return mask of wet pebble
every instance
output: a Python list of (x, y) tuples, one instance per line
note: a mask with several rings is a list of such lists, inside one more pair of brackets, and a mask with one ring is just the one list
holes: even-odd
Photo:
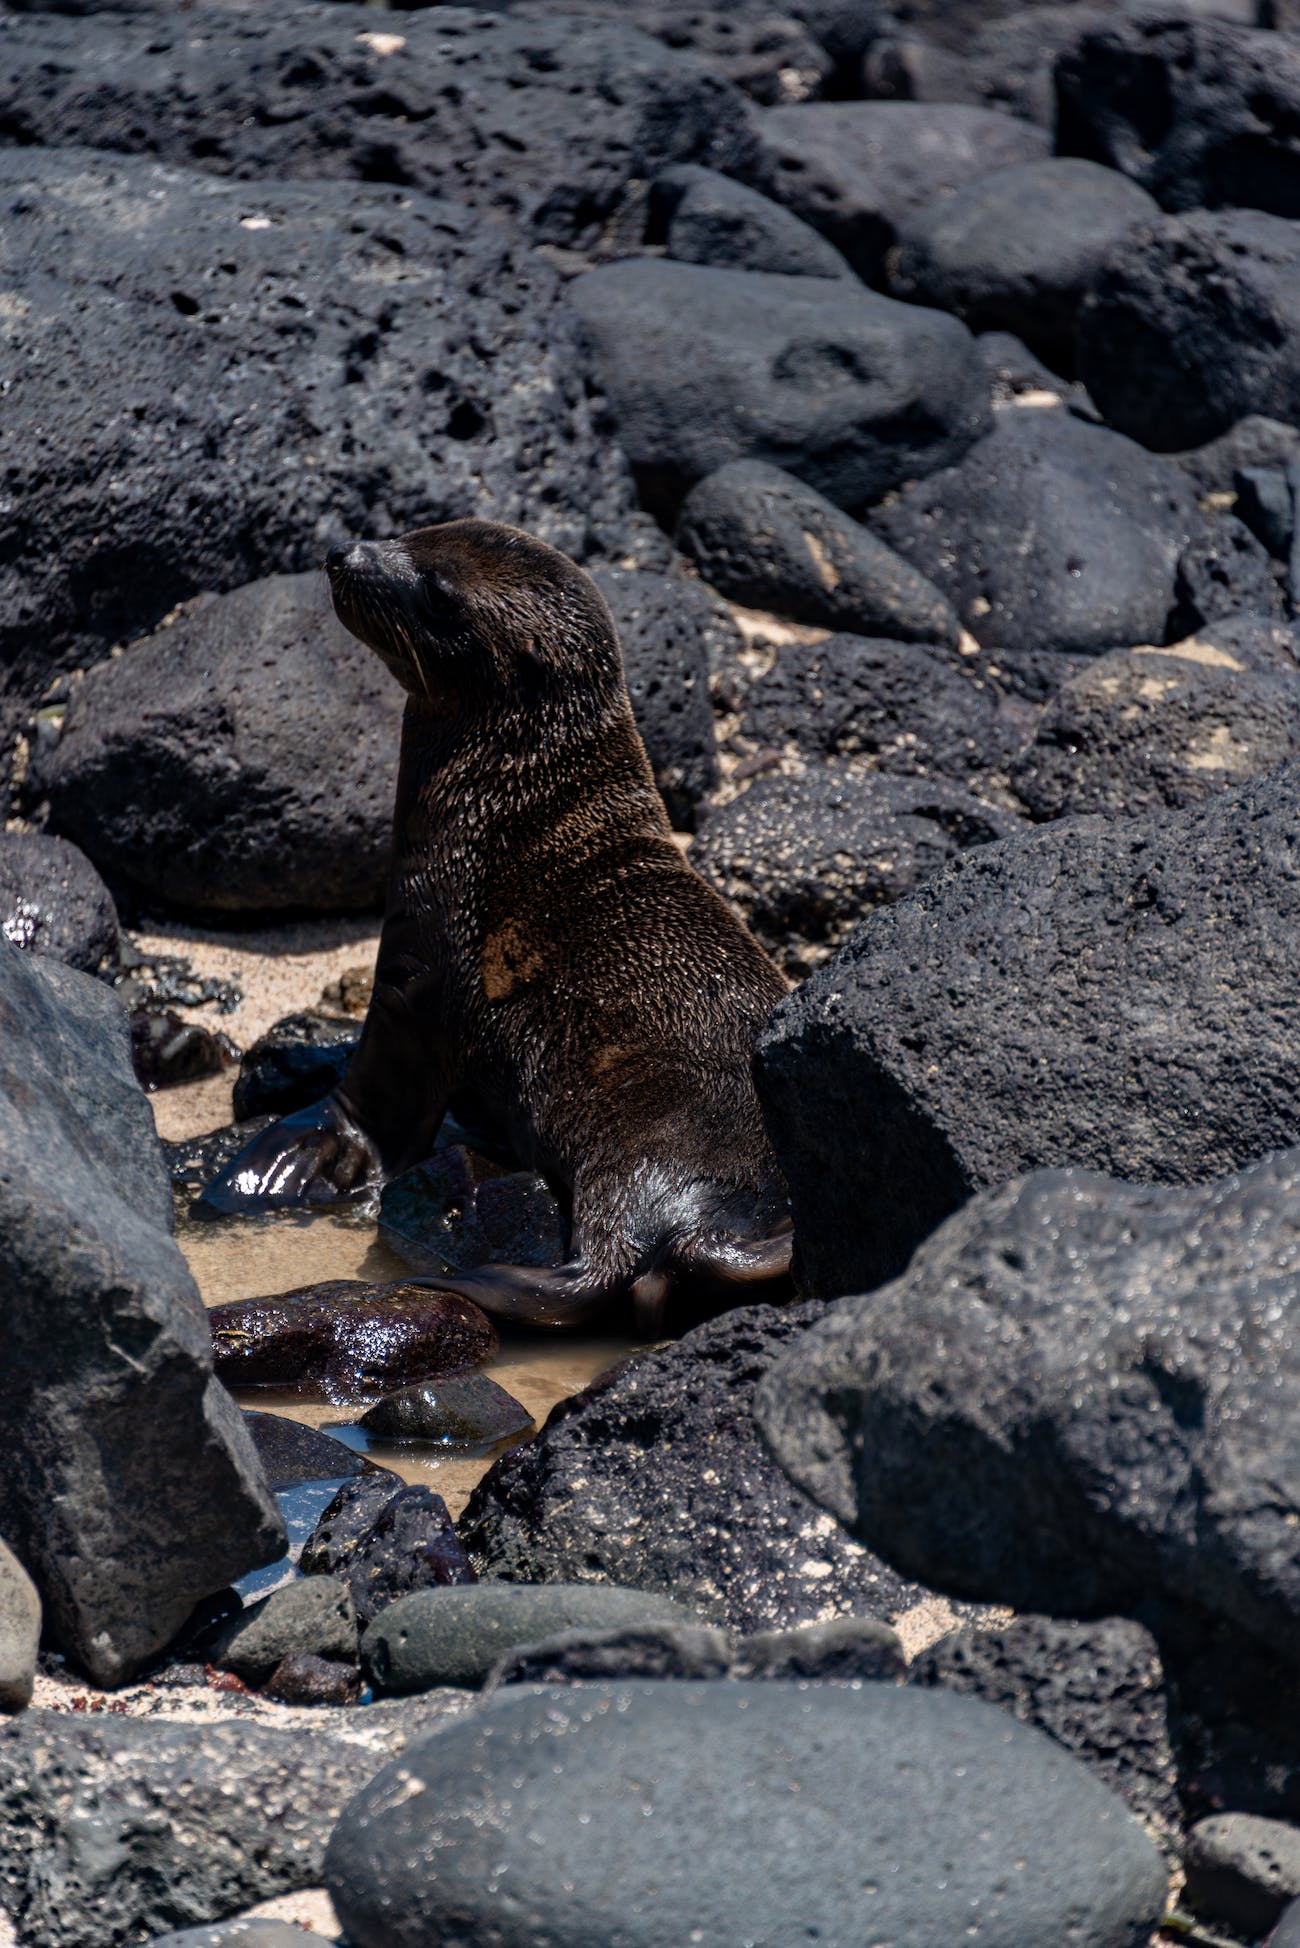
[(394, 1477), (380, 1475), (343, 1485), (301, 1552), (300, 1565), (309, 1578), (325, 1574), (343, 1582), (351, 1594), (359, 1620), (364, 1627), (393, 1602), (414, 1593), (472, 1584), (477, 1580), (442, 1498), (424, 1486), (406, 1486)]
[(239, 1059), (239, 1050), (226, 1034), (186, 1020), (169, 1010), (138, 1009), (131, 1014), (132, 1063), (138, 1080), (147, 1091), (153, 1092), (221, 1073)]
[(283, 1658), (261, 1688), (265, 1695), (285, 1704), (304, 1706), (325, 1705), (352, 1705), (358, 1703), (361, 1687), (360, 1672), (357, 1663), (334, 1660), (310, 1653), (297, 1653)]
[(303, 1396), (348, 1401), (488, 1361), (498, 1349), (497, 1333), (485, 1315), (468, 1300), (409, 1281), (377, 1284), (341, 1279), (210, 1308), (215, 1372), (227, 1385), (283, 1387)]
[(269, 1112), (280, 1116), (324, 1098), (344, 1075), (360, 1038), (360, 1024), (313, 1010), (294, 1013), (273, 1024), (244, 1054), (233, 1096), (235, 1118), (244, 1119)]
[(360, 1417), (360, 1426), (373, 1436), (396, 1440), (428, 1442), (451, 1448), (472, 1448), (495, 1443), (531, 1428), (534, 1422), (526, 1407), (485, 1374), (467, 1374), (409, 1387), (382, 1400)]
[(468, 1147), (453, 1144), (384, 1187), (378, 1220), (386, 1239), (413, 1268), (429, 1273), (471, 1270), (488, 1262), (547, 1267), (562, 1263), (568, 1250), (568, 1226), (557, 1202), (541, 1177), (528, 1172), (508, 1171)]

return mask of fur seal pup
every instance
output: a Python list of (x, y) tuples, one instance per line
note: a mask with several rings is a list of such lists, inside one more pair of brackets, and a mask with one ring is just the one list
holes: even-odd
[(613, 618), (592, 580), (557, 550), (522, 532), (472, 518), (331, 552), (325, 565), (337, 614), (379, 656), (407, 689), (389, 893), (369, 1010), (354, 1061), (333, 1094), (261, 1132), (210, 1185), (204, 1201), (223, 1211), (332, 1200), (369, 1189), (429, 1155), (443, 1115), (467, 1097), (571, 1208), (570, 1261), (552, 1271), (499, 1265), (433, 1282), (497, 1315), (548, 1325), (572, 1324), (629, 1294), (641, 1325), (654, 1328), (673, 1289), (740, 1287), (786, 1274), (792, 1245), (786, 1193), (761, 1120), (750, 1069), (756, 1035), (787, 988), (783, 977), (719, 896), (688, 865), (674, 842), (631, 711)]

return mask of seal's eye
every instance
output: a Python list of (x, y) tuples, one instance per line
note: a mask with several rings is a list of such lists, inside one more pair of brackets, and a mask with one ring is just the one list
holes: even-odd
[(447, 629), (457, 625), (461, 619), (463, 606), (460, 596), (448, 580), (436, 570), (422, 572), (420, 579), (420, 596), (426, 624), (435, 629)]

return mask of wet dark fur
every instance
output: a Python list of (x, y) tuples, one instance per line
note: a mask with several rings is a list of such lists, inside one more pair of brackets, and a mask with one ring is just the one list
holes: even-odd
[(373, 996), (358, 1054), (335, 1095), (263, 1132), (222, 1174), (207, 1195), (221, 1209), (336, 1197), (393, 1175), (428, 1154), (442, 1116), (466, 1089), (507, 1134), (519, 1157), (572, 1199), (571, 1262), (554, 1271), (493, 1267), (441, 1283), (499, 1314), (567, 1324), (630, 1292), (644, 1323), (654, 1324), (675, 1284), (734, 1285), (780, 1277), (788, 1269), (790, 1234), (784, 1194), (750, 1079), (754, 1038), (786, 987), (782, 977), (729, 909), (686, 864), (673, 840), (630, 709), (613, 620), (592, 580), (554, 549), (512, 529), (466, 520), (333, 554), (327, 566), (339, 618), (379, 654), (408, 690), (395, 821), (394, 865)]

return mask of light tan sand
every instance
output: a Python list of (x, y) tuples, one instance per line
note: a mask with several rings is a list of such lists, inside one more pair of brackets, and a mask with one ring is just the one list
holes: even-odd
[(323, 988), (352, 966), (374, 964), (380, 928), (376, 915), (348, 918), (309, 920), (239, 932), (176, 923), (148, 924), (130, 936), (142, 955), (184, 955), (198, 975), (236, 981), (245, 994), (242, 1004), (231, 1014), (222, 1015), (213, 1004), (176, 1010), (182, 1015), (222, 1029), (243, 1048), (285, 1014), (318, 1005)]

